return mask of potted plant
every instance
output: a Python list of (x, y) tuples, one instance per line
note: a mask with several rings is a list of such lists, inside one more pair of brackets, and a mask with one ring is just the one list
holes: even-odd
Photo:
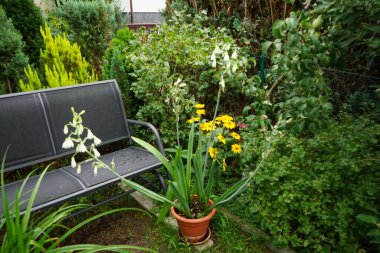
[[(164, 156), (154, 147), (148, 143), (138, 138), (132, 137), (134, 141), (155, 155), (163, 164), (169, 173), (171, 178), (166, 195), (166, 199), (160, 212), (159, 221), (163, 219), (169, 210), (178, 223), (181, 235), (191, 243), (201, 241), (206, 234), (210, 220), (216, 212), (216, 206), (229, 200), (244, 190), (247, 179), (241, 181), (232, 187), (219, 197), (211, 199), (217, 175), (217, 149), (212, 146), (214, 137), (221, 138), (221, 134), (218, 126), (223, 122), (201, 121), (200, 117), (204, 112), (204, 105), (198, 104), (196, 105), (198, 116), (188, 120), (192, 123), (186, 150), (178, 147), (173, 158), (169, 160)], [(232, 116), (224, 123), (236, 125), (232, 120)], [(239, 144), (233, 144), (232, 147), (237, 147), (241, 148)], [(200, 127), (196, 134), (195, 128)], [(146, 194), (150, 197), (153, 196)]]

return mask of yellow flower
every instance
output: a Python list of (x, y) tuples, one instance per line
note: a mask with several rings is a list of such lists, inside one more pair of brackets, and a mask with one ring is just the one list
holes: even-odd
[(219, 133), (217, 137), (219, 141), (223, 143), (224, 144), (226, 144), (226, 141), (224, 136), (220, 133)]
[(216, 126), (214, 126), (216, 125), (212, 126), (212, 121), (208, 121), (210, 122), (206, 122), (200, 125), (200, 129), (203, 131), (210, 131), (215, 130)]
[(197, 109), (202, 109), (206, 106), (203, 104), (196, 104), (195, 107)]
[(224, 123), (233, 121), (233, 117), (232, 117), (228, 115), (222, 115), (221, 117), (220, 115), (220, 120)]
[(211, 158), (216, 159), (216, 158), (218, 154), (218, 149), (216, 148), (210, 147), (208, 151)]
[(239, 140), (241, 139), (241, 137), (238, 133), (234, 132), (231, 132), (231, 135), (234, 139)]
[(205, 115), (206, 114), (204, 109), (198, 109), (197, 111), (196, 109), (196, 114), (200, 116), (203, 115)]
[(226, 171), (227, 165), (225, 159), (223, 159), (222, 167), (223, 171)]
[(231, 151), (236, 154), (238, 154), (242, 152), (242, 150), (241, 145), (237, 144), (233, 144), (231, 147)]
[(223, 124), (225, 128), (226, 127), (228, 129), (232, 129), (236, 127), (234, 126), (236, 126), (234, 122), (230, 121), (226, 122)]
[(194, 118), (190, 118), (187, 122), (191, 124), (191, 123), (195, 122), (199, 122), (200, 120), (200, 118), (198, 117), (192, 117)]

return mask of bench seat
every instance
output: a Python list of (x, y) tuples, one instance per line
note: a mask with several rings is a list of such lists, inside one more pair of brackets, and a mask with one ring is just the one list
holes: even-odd
[[(106, 169), (99, 169), (96, 177), (90, 163), (82, 164), (82, 171), (78, 175), (75, 169), (69, 166), (47, 172), (42, 181), (34, 202), (33, 210), (41, 209), (54, 204), (59, 204), (65, 201), (81, 196), (105, 186), (108, 186), (120, 181), (116, 175)], [(131, 147), (101, 156), (100, 159), (108, 165), (114, 160), (116, 167), (116, 172), (121, 176), (125, 178), (132, 177), (155, 168), (161, 166), (161, 162), (153, 155), (147, 151), (136, 147)], [(21, 211), (25, 210), (27, 203), (25, 200), (29, 199), (31, 192), (34, 188), (39, 177), (40, 176), (36, 175), (29, 178), (23, 190), (20, 202), (24, 202), (20, 206)], [(6, 185), (5, 189), (10, 200), (15, 199), (15, 195), (18, 189), (20, 189), (24, 180), (19, 180)], [(0, 195), (0, 202), (3, 200)]]
[[(161, 187), (165, 192), (166, 188), (163, 178), (156, 169), (163, 164), (151, 153), (141, 148), (134, 146), (131, 137), (134, 133), (133, 128), (137, 125), (148, 128), (152, 133), (159, 149), (164, 154), (162, 143), (156, 129), (149, 123), (126, 119), (120, 91), (115, 80), (109, 80), (94, 83), (6, 95), (0, 96), (0, 155), (2, 159), (8, 149), (3, 172), (10, 172), (32, 166), (36, 164), (74, 154), (76, 149), (67, 150), (62, 148), (62, 144), (66, 137), (63, 132), (63, 126), (72, 120), (71, 106), (78, 111), (85, 110), (83, 121), (84, 126), (89, 127), (96, 136), (101, 139), (103, 144), (109, 144), (123, 140), (130, 145), (114, 152), (102, 155), (99, 158), (109, 166), (114, 159), (117, 174), (125, 178), (131, 178), (145, 172), (152, 172), (156, 176)], [(106, 186), (113, 185), (121, 180), (114, 173), (102, 167), (95, 177), (91, 162), (82, 164), (81, 174), (77, 174), (76, 169), (69, 166), (52, 170), (46, 173), (39, 188), (32, 210), (37, 210), (55, 205), (84, 195)], [(29, 199), (38, 179), (38, 175), (29, 178), (23, 190), (20, 208), (24, 210), (27, 205), (25, 200)], [(5, 190), (10, 206), (14, 201), (16, 192), (20, 189), (23, 179), (5, 185)], [(2, 212), (2, 204), (3, 200), (0, 195), (0, 215)]]

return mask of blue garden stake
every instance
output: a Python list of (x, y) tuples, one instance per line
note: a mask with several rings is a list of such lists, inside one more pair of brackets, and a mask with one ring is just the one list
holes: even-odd
[(263, 52), (260, 56), (260, 77), (261, 79), (260, 88), (263, 88), (264, 87), (265, 79), (265, 55)]

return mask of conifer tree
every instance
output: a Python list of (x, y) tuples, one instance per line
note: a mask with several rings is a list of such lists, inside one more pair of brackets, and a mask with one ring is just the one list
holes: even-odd
[(40, 8), (36, 6), (33, 0), (0, 0), (0, 4), (5, 11), (8, 18), (11, 19), (14, 26), (20, 33), (22, 37), (24, 44), (23, 52), (27, 55), (29, 59), (31, 64), (38, 65), (39, 55), (40, 48), (43, 46), (42, 38), (39, 33), (39, 29), (43, 24), (43, 17)]
[(45, 23), (45, 28), (41, 28), (41, 32), (45, 45), (45, 49), (40, 51), (40, 61), (44, 70), (44, 78), (46, 81), (46, 85), (42, 85), (41, 80), (38, 75), (37, 71), (28, 66), (28, 69), (25, 69), (25, 73), (28, 80), (26, 84), (20, 79), (20, 86), (23, 92), (24, 91), (39, 89), (44, 86), (49, 87), (57, 87), (75, 84), (92, 82), (97, 80), (97, 76), (92, 68), (91, 69), (87, 61), (83, 58), (79, 47), (76, 43), (71, 44), (65, 36), (58, 35), (54, 37), (52, 36), (50, 28)]
[(0, 6), (0, 93), (5, 93), (7, 89), (9, 93), (15, 92), (15, 87), (24, 67), (28, 64), (28, 59), (22, 51), (23, 45), (22, 38), (18, 31), (14, 27), (11, 21), (7, 17), (4, 10)]
[(102, 64), (103, 58), (111, 40), (115, 36), (117, 29), (121, 27), (122, 18), (121, 17), (121, 12), (117, 5), (110, 1), (100, 0), (87, 1), (69, 0), (65, 0), (49, 14), (49, 22), (53, 25), (52, 29), (55, 29), (66, 34), (71, 41), (77, 42), (80, 46), (83, 54), (96, 71), (99, 77), (101, 77), (102, 69)]

